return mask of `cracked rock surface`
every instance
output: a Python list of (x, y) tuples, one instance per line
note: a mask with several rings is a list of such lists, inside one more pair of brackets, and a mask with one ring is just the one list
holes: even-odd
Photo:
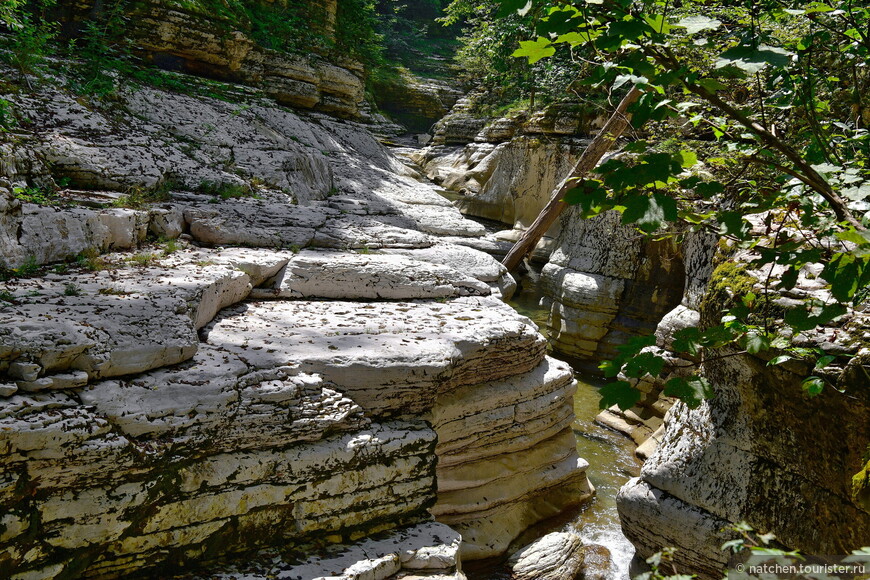
[[(46, 84), (9, 99), (34, 121), (0, 163), (0, 264), (22, 275), (0, 283), (0, 574), (19, 580), (63, 576), (115, 578), (135, 573), (172, 577), (188, 566), (214, 564), (280, 544), (281, 554), (253, 556), (245, 577), (449, 578), (462, 580), (460, 559), (498, 555), (527, 527), (586, 499), (592, 493), (571, 435), (573, 379), (567, 367), (545, 357), (545, 341), (533, 324), (498, 299), (513, 292), (516, 283), (492, 257), (473, 248), (484, 227), (466, 219), (429, 184), (419, 183), (363, 126), (314, 113), (300, 114), (276, 106), (254, 88), (229, 88), (244, 104), (136, 87), (121, 93), (113, 110), (92, 106)], [(76, 188), (59, 190), (56, 206), (40, 206), (16, 198), (14, 187), (61, 177), (72, 179)], [(129, 192), (163, 184), (170, 190), (158, 203), (111, 208)], [(315, 546), (345, 546), (322, 556)]]

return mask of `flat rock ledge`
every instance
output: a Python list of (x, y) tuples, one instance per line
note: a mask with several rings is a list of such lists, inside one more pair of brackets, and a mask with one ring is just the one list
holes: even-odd
[[(281, 542), (289, 547), (313, 541), (350, 542), (399, 525), (415, 525), (436, 517), (468, 538), (454, 549), (470, 558), (499, 554), (526, 527), (590, 496), (591, 490), (571, 438), (573, 379), (569, 367), (545, 357), (545, 342), (532, 324), (498, 299), (503, 272), (475, 249), (442, 246), (465, 259), (464, 273), (439, 262), (437, 253), (350, 253), (332, 250), (198, 249), (102, 256), (102, 271), (73, 270), (3, 284), (5, 325), (0, 332), (0, 441), (1, 567), (16, 579), (68, 574), (111, 579), (137, 569), (169, 574), (193, 559), (203, 562)], [(418, 571), (393, 552), (349, 564), (337, 577), (462, 577), (457, 566)]]
[[(222, 567), (219, 577), (236, 580), (307, 580), (325, 578), (332, 580), (407, 580), (427, 578), (433, 580), (465, 580), (459, 555), (461, 536), (446, 525), (435, 523), (424, 523), (383, 534), (378, 534), (378, 538), (366, 539), (350, 547), (337, 546), (327, 549), (325, 554), (295, 561), (274, 551), (265, 551), (256, 555), (253, 562)], [(206, 580), (215, 576), (207, 574), (202, 576), (186, 577), (190, 580)]]

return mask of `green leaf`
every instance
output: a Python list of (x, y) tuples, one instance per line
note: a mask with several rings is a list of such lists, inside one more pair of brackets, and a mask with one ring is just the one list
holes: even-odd
[(686, 28), (687, 34), (692, 35), (707, 30), (716, 30), (723, 24), (718, 19), (714, 19), (701, 15), (693, 15), (682, 19), (674, 26), (679, 27)]
[(808, 396), (813, 397), (818, 395), (823, 392), (825, 384), (822, 378), (815, 376), (810, 376), (803, 380), (801, 386), (802, 389)]
[(831, 363), (837, 358), (831, 355), (826, 355), (819, 358), (816, 363), (814, 370), (819, 370), (823, 369)]
[(595, 40), (602, 33), (598, 30), (586, 30), (581, 32), (575, 31), (570, 32), (558, 36), (557, 38), (552, 41), (555, 43), (567, 43), (572, 45), (570, 46), (576, 46), (589, 43)]
[(655, 32), (647, 23), (641, 20), (628, 17), (627, 19), (615, 22), (611, 22), (608, 27), (608, 35), (618, 37), (624, 41), (631, 41), (636, 40), (649, 33)]
[(686, 168), (694, 166), (698, 163), (698, 158), (697, 154), (691, 151), (681, 150), (676, 156), (682, 168)]
[(665, 195), (656, 192), (652, 196), (634, 195), (627, 197), (624, 201), (625, 208), (622, 220), (622, 224), (633, 224), (645, 232), (650, 233), (660, 229), (665, 223), (676, 221), (678, 214), (678, 208), (675, 200)]
[(521, 48), (518, 49), (511, 55), (515, 57), (527, 57), (530, 64), (534, 64), (543, 58), (549, 57), (555, 54), (555, 50), (550, 40), (539, 36), (535, 41), (520, 41)]
[(608, 194), (601, 181), (592, 179), (579, 182), (577, 186), (567, 191), (563, 199), (567, 204), (580, 206), (581, 215), (584, 219), (598, 214), (610, 207), (606, 202)]
[(524, 15), (531, 9), (533, 2), (532, 0), (502, 0), (497, 16), (502, 18), (510, 15), (514, 13), (519, 13), (520, 15)]
[(789, 267), (780, 277), (778, 287), (784, 289), (791, 289), (796, 285), (799, 274), (799, 270), (793, 267)]
[(657, 378), (661, 373), (665, 362), (662, 357), (651, 352), (642, 352), (629, 360), (625, 365), (623, 371), (626, 376), (630, 378), (641, 378), (648, 374)]
[(859, 231), (853, 228), (848, 228), (850, 229), (834, 233), (836, 237), (841, 240), (854, 243), (860, 245), (870, 245), (870, 233)]
[(784, 363), (790, 360), (794, 360), (792, 356), (786, 354), (784, 355), (780, 355), (773, 358), (767, 363), (767, 366), (776, 366)]
[(716, 181), (706, 182), (698, 183), (694, 188), (695, 193), (705, 198), (709, 198), (717, 194), (724, 192), (725, 188), (720, 182)]
[(728, 89), (729, 87), (718, 80), (711, 78), (705, 78), (695, 81), (698, 85), (712, 92), (715, 92)]
[(838, 253), (826, 264), (821, 276), (831, 284), (831, 293), (838, 301), (845, 302), (851, 300), (857, 292), (870, 284), (870, 256), (857, 256), (851, 253)]
[(746, 336), (746, 343), (745, 347), (747, 352), (751, 354), (757, 354), (757, 353), (768, 349), (770, 345), (768, 338), (759, 333), (751, 333)]
[(720, 233), (724, 235), (729, 235), (739, 238), (743, 238), (745, 234), (749, 231), (749, 224), (744, 219), (741, 213), (733, 211), (723, 211), (718, 214), (717, 218), (720, 224)]
[(644, 16), (645, 22), (656, 32), (664, 34), (669, 34), (672, 28), (664, 15), (657, 14), (655, 15), (648, 15)]
[(695, 408), (699, 406), (703, 400), (712, 398), (713, 392), (711, 384), (703, 377), (694, 376), (686, 378), (678, 377), (674, 377), (667, 381), (664, 391), (665, 395), (679, 398), (684, 403), (691, 408)]
[(599, 393), (602, 397), (598, 408), (605, 409), (615, 405), (624, 410), (629, 409), (637, 404), (641, 398), (641, 393), (637, 390), (631, 387), (630, 383), (626, 381), (617, 381), (606, 385), (599, 390)]
[(833, 11), (835, 9), (829, 5), (822, 2), (812, 2), (805, 6), (804, 5), (804, 10), (807, 14), (829, 12)]
[(851, 201), (859, 202), (864, 200), (870, 196), (870, 183), (863, 182), (859, 185), (842, 189), (842, 195)]
[(738, 538), (733, 540), (728, 541), (722, 544), (721, 549), (724, 551), (731, 550), (736, 553), (743, 549), (745, 540), (742, 538)]
[(684, 352), (694, 356), (698, 355), (702, 347), (701, 337), (701, 330), (696, 327), (688, 327), (677, 331), (673, 335), (674, 339), (672, 345), (674, 350), (678, 352)]
[(746, 45), (739, 45), (723, 52), (715, 63), (715, 68), (735, 67), (748, 73), (753, 74), (761, 71), (769, 66), (778, 67), (785, 67), (791, 62), (791, 53), (781, 48), (761, 45), (757, 48)]

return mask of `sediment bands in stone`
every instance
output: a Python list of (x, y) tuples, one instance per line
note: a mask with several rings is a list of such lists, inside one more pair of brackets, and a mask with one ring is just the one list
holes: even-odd
[[(281, 574), (344, 574), (367, 569), (380, 578), (414, 569), (461, 578), (459, 559), (501, 555), (526, 527), (582, 502), (593, 493), (571, 435), (573, 380), (569, 367), (546, 357), (545, 341), (533, 324), (501, 301), (516, 285), (497, 260), (471, 247), (484, 229), (463, 217), (430, 186), (417, 181), (360, 126), (322, 116), (297, 115), (260, 101), (256, 115), (231, 104), (148, 89), (122, 97), (131, 109), (120, 108), (126, 133), (118, 135), (103, 110), (81, 111), (80, 104), (45, 85), (21, 102), (40, 123), (11, 158), (7, 177), (0, 181), (0, 247), (5, 268), (35, 267), (79, 256), (79, 261), (2, 284), (4, 321), (0, 336), (0, 570), (16, 578), (68, 576), (112, 578), (134, 573), (167, 574), (277, 544), (306, 560), (316, 545), (368, 541), (340, 556), (275, 564)], [(50, 165), (81, 181), (56, 207), (37, 206), (14, 198), (12, 182), (43, 174)], [(170, 170), (183, 181), (160, 205), (130, 209), (104, 206), (120, 196), (117, 184), (143, 186), (170, 178)], [(236, 183), (240, 176), (262, 175), (257, 196), (234, 199), (188, 191), (204, 178)], [(112, 253), (143, 244), (149, 234), (176, 242), (131, 253)], [(129, 154), (132, 139), (149, 155)], [(199, 132), (203, 114), (215, 128)]]

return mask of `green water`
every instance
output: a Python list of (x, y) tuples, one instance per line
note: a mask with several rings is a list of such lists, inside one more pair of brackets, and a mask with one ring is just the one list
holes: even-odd
[[(622, 534), (616, 507), (616, 495), (621, 486), (630, 478), (638, 474), (641, 465), (634, 455), (634, 444), (630, 439), (621, 434), (596, 424), (593, 420), (599, 411), (599, 399), (598, 390), (603, 383), (595, 377), (577, 375), (578, 389), (573, 402), (576, 418), (573, 427), (576, 438), (578, 455), (589, 462), (587, 476), (596, 489), (596, 497), (585, 505), (575, 519), (568, 525), (579, 533), (585, 543), (602, 545), (610, 550), (613, 561), (610, 579), (621, 580), (629, 578), (629, 565), (634, 553), (634, 548)], [(517, 311), (533, 320), (546, 336), (547, 310), (538, 305), (541, 295), (536, 272), (531, 272), (521, 281), (521, 291), (509, 302)]]

